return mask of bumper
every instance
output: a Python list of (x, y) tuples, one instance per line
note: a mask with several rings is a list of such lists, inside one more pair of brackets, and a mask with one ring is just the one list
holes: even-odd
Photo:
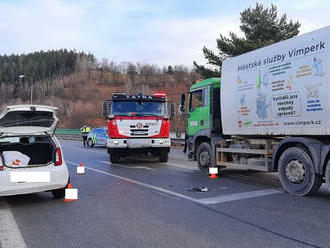
[(127, 148), (131, 149), (142, 148), (149, 148), (149, 147), (153, 148), (157, 148), (170, 147), (171, 145), (171, 140), (168, 138), (156, 138), (136, 139), (132, 138), (134, 139), (108, 139), (107, 142), (107, 147), (111, 149), (116, 148)]
[[(56, 189), (64, 188), (67, 184), (69, 179), (69, 172), (65, 163), (58, 167), (52, 166), (40, 167), (25, 169), (6, 170), (0, 172), (0, 196), (27, 194), (48, 191)], [(11, 171), (17, 171), (24, 172), (25, 170), (29, 172), (45, 172), (50, 173), (50, 182), (11, 182), (11, 174), (10, 176)]]

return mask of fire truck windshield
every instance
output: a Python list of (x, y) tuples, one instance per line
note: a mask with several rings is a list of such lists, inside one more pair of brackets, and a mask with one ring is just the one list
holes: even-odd
[(117, 116), (165, 116), (167, 115), (167, 111), (166, 104), (165, 102), (137, 101), (112, 101), (111, 106), (111, 114)]

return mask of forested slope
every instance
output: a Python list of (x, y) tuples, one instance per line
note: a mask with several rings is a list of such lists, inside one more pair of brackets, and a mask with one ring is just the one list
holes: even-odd
[[(165, 90), (168, 94), (170, 99), (178, 105), (180, 94), (188, 90), (192, 82), (200, 78), (198, 74), (184, 66), (169, 66), (161, 68), (156, 65), (126, 62), (117, 63), (104, 59), (97, 61), (92, 54), (80, 53), (63, 49), (55, 51), (38, 52), (20, 55), (0, 56), (0, 105), (1, 109), (10, 104), (30, 103), (30, 89), (33, 87), (33, 103), (51, 105), (59, 107), (60, 127), (71, 128), (77, 128), (86, 123), (96, 126), (105, 125), (105, 121), (101, 117), (101, 104), (104, 99), (109, 99), (112, 92), (139, 93), (149, 94), (157, 90)], [(183, 130), (182, 119), (177, 117), (173, 123), (173, 130)], [(19, 75), (27, 76), (20, 79)]]

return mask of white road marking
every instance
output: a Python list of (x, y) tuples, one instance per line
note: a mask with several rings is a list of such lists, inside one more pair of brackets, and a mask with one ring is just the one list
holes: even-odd
[[(163, 193), (181, 198), (195, 202), (198, 202), (198, 200), (188, 196), (186, 196), (182, 194), (171, 191), (155, 186), (146, 183), (140, 182), (135, 180), (120, 176), (110, 173), (104, 171), (89, 167), (85, 166), (86, 169), (96, 172), (113, 177), (119, 179), (145, 187), (151, 189), (156, 190)], [(74, 165), (78, 165), (78, 163), (67, 161), (68, 164)]]
[[(144, 169), (148, 170), (155, 171), (154, 169), (148, 167), (142, 166), (127, 166), (120, 164), (116, 164), (118, 163), (114, 164), (114, 166), (123, 167), (121, 168), (136, 169)], [(100, 162), (108, 165), (112, 164), (108, 161), (100, 161)]]
[(2, 248), (26, 248), (26, 245), (23, 238), (21, 233), (18, 227), (14, 217), (10, 208), (6, 201), (2, 199), (0, 199), (0, 243)]
[[(256, 191), (252, 191), (241, 193), (237, 193), (233, 194), (207, 198), (200, 199), (196, 199), (179, 193), (168, 190), (152, 185), (131, 179), (110, 173), (97, 169), (85, 166), (86, 169), (99, 173), (113, 177), (119, 179), (145, 187), (151, 189), (170, 195), (187, 200), (205, 205), (212, 204), (221, 203), (240, 200), (245, 199), (258, 197), (270, 195), (278, 193), (281, 193), (281, 191), (270, 189)], [(68, 164), (75, 165), (79, 165), (78, 163), (67, 161)]]
[(193, 167), (193, 165), (191, 164), (188, 165), (176, 163), (168, 162), (165, 164), (172, 167), (174, 167), (190, 170), (198, 170), (198, 168), (197, 167)]
[(239, 200), (264, 196), (281, 193), (281, 191), (277, 190), (269, 189), (265, 189), (267, 190), (261, 190), (245, 192), (219, 196), (206, 198), (200, 199), (199, 200), (200, 203), (203, 204), (207, 205), (208, 204), (216, 204), (234, 201)]

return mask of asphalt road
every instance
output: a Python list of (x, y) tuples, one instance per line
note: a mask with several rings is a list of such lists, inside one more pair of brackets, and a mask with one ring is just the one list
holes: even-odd
[[(195, 164), (186, 160), (181, 150), (172, 149), (169, 163), (158, 163), (156, 159), (144, 158), (127, 158), (119, 164), (110, 164), (105, 148), (85, 148), (78, 142), (61, 140), (64, 156), (70, 170), (72, 186), (79, 189), (79, 201), (67, 203), (53, 199), (51, 193), (42, 193), (19, 196), (0, 197), (0, 213), (10, 213), (12, 224), (8, 228), (12, 229), (12, 236), (8, 233), (8, 239), (17, 237), (17, 247), (171, 247), (324, 247), (330, 247), (330, 193), (323, 189), (313, 197), (294, 197), (282, 191), (277, 175), (245, 171), (222, 171), (219, 179), (210, 179), (202, 175), (197, 169)], [(86, 167), (86, 175), (76, 175), (76, 167), (81, 161)], [(6, 238), (0, 236), (0, 248), (7, 248), (10, 242), (6, 242)], [(195, 187), (207, 187), (209, 192), (200, 192), (190, 191)]]

